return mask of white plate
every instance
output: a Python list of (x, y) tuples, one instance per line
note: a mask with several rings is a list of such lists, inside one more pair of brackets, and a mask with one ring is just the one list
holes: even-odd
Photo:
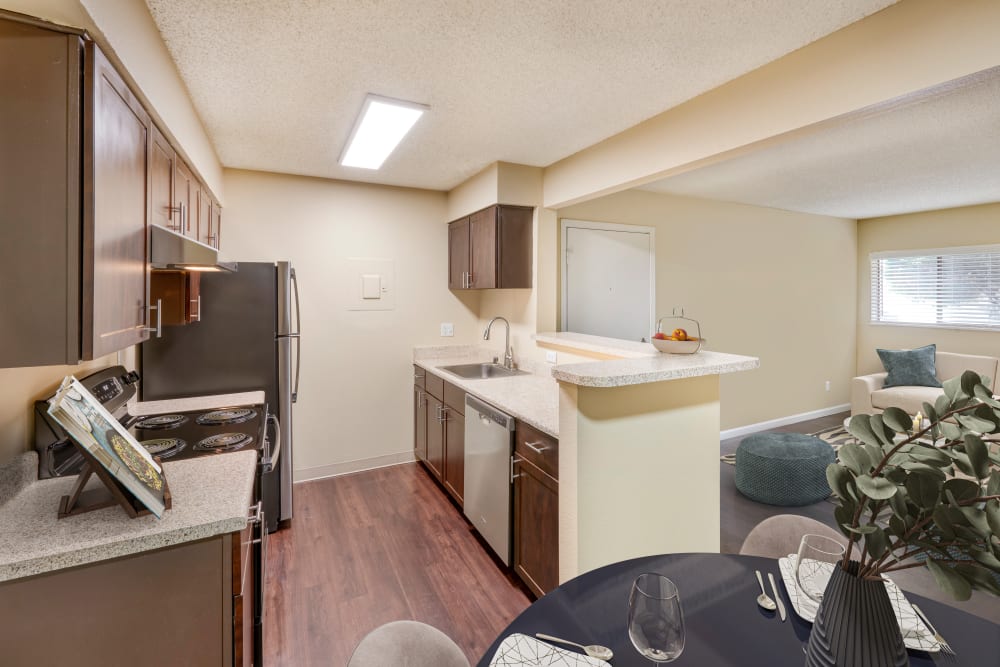
[[(941, 650), (940, 644), (915, 612), (903, 593), (892, 580), (886, 577), (885, 584), (887, 593), (901, 631), (905, 646), (909, 649), (933, 653)], [(800, 591), (795, 581), (795, 564), (797, 556), (791, 553), (788, 557), (779, 559), (779, 566), (786, 590), (796, 613), (807, 622), (813, 622), (819, 605)], [(833, 564), (818, 564), (825, 565), (832, 571)]]
[(542, 666), (575, 667), (611, 667), (610, 663), (575, 652), (554, 646), (523, 634), (515, 633), (504, 639), (491, 660), (490, 667), (538, 667)]

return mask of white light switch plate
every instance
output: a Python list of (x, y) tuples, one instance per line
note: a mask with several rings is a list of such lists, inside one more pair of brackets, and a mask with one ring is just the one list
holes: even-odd
[(549, 350), (545, 352), (545, 358), (546, 362), (551, 363), (557, 363), (557, 352)]
[(454, 337), (454, 328), (453, 323), (441, 323), (440, 328), (440, 336), (445, 337)]

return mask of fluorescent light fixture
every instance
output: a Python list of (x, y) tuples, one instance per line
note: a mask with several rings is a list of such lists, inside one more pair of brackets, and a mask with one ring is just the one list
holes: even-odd
[(352, 131), (347, 147), (340, 160), (340, 165), (370, 169), (379, 169), (385, 160), (392, 152), (428, 107), (423, 105), (369, 94), (366, 98), (360, 114)]

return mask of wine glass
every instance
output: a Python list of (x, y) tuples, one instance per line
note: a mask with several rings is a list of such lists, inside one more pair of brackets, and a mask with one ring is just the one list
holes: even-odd
[(845, 551), (844, 545), (837, 541), (828, 537), (812, 534), (807, 534), (802, 537), (796, 559), (795, 578), (797, 586), (807, 597), (817, 604), (821, 602), (824, 593), (837, 562), (843, 558)]
[(683, 615), (678, 590), (671, 580), (661, 575), (653, 573), (646, 573), (640, 575), (633, 583), (630, 594), (628, 608), (628, 621), (629, 637), (639, 653), (655, 663), (666, 663), (674, 660), (682, 653), (685, 642), (685, 633)]

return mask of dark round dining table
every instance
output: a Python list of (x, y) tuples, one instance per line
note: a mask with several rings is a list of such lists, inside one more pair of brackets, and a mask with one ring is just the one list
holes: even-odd
[[(640, 573), (655, 572), (670, 578), (678, 587), (685, 621), (686, 639), (684, 651), (671, 665), (710, 667), (770, 667), (804, 664), (804, 647), (808, 641), (812, 624), (797, 617), (783, 584), (776, 559), (722, 554), (673, 554), (638, 558), (605, 566), (575, 577), (536, 601), (507, 627), (479, 660), (478, 667), (487, 667), (503, 639), (514, 632), (533, 636), (537, 631), (585, 644), (601, 644), (614, 650), (613, 667), (651, 667), (653, 663), (639, 654), (629, 640), (627, 629), (627, 604), (632, 582)], [(911, 666), (962, 665), (985, 667), (1000, 666), (1000, 625), (920, 596), (907, 593), (908, 600), (917, 603), (956, 652), (956, 657), (909, 650)], [(776, 612), (763, 611), (755, 602), (759, 591), (754, 572), (759, 569), (770, 592), (766, 573), (773, 573), (788, 613), (786, 622), (781, 622)]]

